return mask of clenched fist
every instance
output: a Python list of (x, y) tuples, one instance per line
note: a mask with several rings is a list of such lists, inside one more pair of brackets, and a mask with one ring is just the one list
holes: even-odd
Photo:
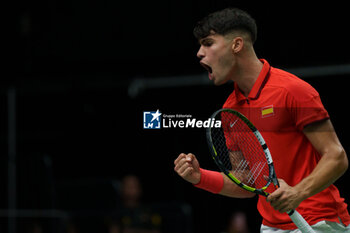
[(174, 170), (178, 173), (177, 174), (187, 181), (193, 184), (196, 184), (200, 182), (200, 180), (201, 176), (199, 163), (195, 156), (191, 153), (187, 154), (181, 153), (178, 157), (174, 162), (175, 168), (174, 166)]

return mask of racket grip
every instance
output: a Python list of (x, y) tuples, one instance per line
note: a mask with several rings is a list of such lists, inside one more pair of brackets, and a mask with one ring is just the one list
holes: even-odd
[(288, 212), (288, 214), (294, 223), (302, 233), (315, 233), (315, 232), (302, 216), (295, 210), (292, 210)]

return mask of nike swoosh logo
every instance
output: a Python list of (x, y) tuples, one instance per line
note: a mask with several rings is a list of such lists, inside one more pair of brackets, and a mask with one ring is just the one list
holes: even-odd
[(236, 121), (230, 124), (231, 129), (232, 128), (238, 120), (237, 118)]

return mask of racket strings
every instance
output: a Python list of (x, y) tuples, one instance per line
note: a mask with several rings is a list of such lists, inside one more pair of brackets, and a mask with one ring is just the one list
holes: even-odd
[(216, 116), (221, 118), (222, 126), (221, 128), (212, 128), (212, 137), (214, 146), (216, 149), (220, 160), (224, 165), (226, 169), (230, 171), (233, 175), (243, 183), (249, 186), (259, 189), (265, 186), (267, 183), (264, 176), (268, 177), (269, 171), (264, 152), (258, 140), (252, 131), (242, 119), (231, 113), (222, 111), (221, 116)]

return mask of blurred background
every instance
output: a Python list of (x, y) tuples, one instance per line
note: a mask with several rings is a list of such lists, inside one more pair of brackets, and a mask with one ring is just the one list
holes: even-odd
[[(168, 114), (190, 114), (195, 118), (205, 119), (222, 105), (233, 89), (232, 83), (217, 87), (210, 83), (196, 56), (198, 44), (191, 32), (196, 22), (209, 13), (230, 6), (241, 8), (251, 14), (258, 23), (258, 38), (255, 47), (258, 56), (267, 60), (273, 66), (291, 71), (310, 83), (318, 90), (343, 145), (349, 154), (350, 150), (347, 100), (350, 71), (348, 24), (350, 20), (346, 3), (328, 5), (284, 2), (279, 5), (249, 1), (198, 0), (127, 1), (38, 0), (34, 1), (16, 1), (10, 19), (11, 34), (8, 48), (11, 52), (7, 60), (1, 80), (0, 128), (1, 145), (0, 232), (58, 232), (161, 233), (220, 232), (258, 232), (261, 220), (255, 208), (256, 200), (238, 200), (211, 194), (192, 187), (173, 172), (173, 160), (182, 152), (197, 154), (202, 168), (217, 169), (208, 155), (204, 129), (175, 129), (143, 130), (143, 111), (157, 111)], [(336, 182), (343, 197), (350, 201), (348, 181), (350, 176), (348, 172)]]

